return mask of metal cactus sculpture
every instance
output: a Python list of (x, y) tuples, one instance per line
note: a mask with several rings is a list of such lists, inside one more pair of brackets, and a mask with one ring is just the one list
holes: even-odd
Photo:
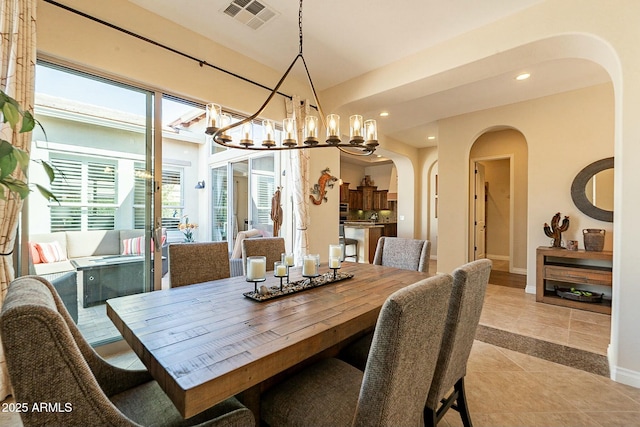
[(547, 237), (549, 237), (553, 239), (552, 247), (558, 248), (562, 248), (562, 240), (561, 233), (567, 230), (569, 226), (569, 217), (565, 216), (560, 225), (560, 219), (561, 215), (558, 211), (553, 217), (551, 221), (551, 227), (546, 222), (544, 225), (544, 231)]

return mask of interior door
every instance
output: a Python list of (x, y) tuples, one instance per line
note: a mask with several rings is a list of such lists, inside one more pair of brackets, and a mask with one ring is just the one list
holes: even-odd
[(481, 259), (486, 257), (486, 207), (485, 203), (486, 199), (485, 182), (485, 167), (481, 163), (475, 162), (475, 178), (474, 211), (474, 234), (475, 238), (474, 247), (474, 259), (476, 260)]

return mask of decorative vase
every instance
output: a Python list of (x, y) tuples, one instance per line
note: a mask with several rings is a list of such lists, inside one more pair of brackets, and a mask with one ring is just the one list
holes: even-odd
[(605, 230), (603, 229), (583, 229), (583, 235), (585, 250), (588, 251), (595, 251), (599, 252), (603, 250), (604, 246)]

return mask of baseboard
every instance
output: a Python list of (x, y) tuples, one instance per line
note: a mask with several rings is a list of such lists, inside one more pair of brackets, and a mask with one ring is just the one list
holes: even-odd
[(485, 257), (491, 259), (496, 260), (507, 261), (511, 258), (507, 255), (500, 255), (486, 254)]
[(611, 350), (610, 345), (607, 352), (608, 354), (609, 366), (610, 374), (610, 378), (614, 381), (634, 387), (640, 388), (640, 372), (634, 371), (624, 368), (618, 367), (612, 364)]
[(525, 275), (527, 275), (527, 269), (525, 268), (512, 268), (512, 271), (510, 271), (514, 274)]
[(536, 294), (536, 288), (535, 284), (533, 285), (527, 285), (525, 289), (525, 293), (532, 294)]

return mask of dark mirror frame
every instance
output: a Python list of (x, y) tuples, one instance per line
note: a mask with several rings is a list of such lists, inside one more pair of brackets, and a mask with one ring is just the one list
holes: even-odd
[(606, 210), (599, 208), (591, 203), (588, 199), (585, 191), (587, 182), (597, 173), (607, 169), (614, 168), (614, 157), (609, 157), (592, 163), (587, 166), (578, 173), (574, 179), (571, 188), (571, 196), (576, 207), (585, 214), (595, 219), (609, 222), (613, 222), (613, 211)]

